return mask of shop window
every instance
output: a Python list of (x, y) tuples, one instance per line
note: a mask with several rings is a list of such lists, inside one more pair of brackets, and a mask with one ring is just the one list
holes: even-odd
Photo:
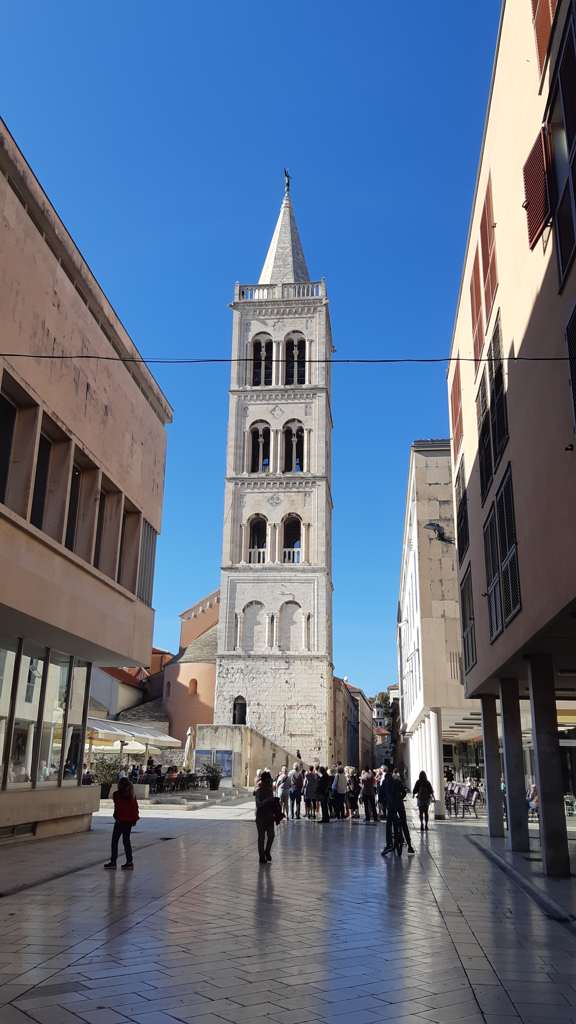
[(31, 786), (33, 774), (33, 762), (38, 716), (42, 691), (42, 680), (47, 651), (29, 642), (24, 642), (15, 698), (14, 714), (9, 741), (9, 754), (7, 760), (7, 784), (9, 788)]
[(71, 660), (68, 655), (53, 651), (50, 657), (46, 690), (43, 707), (37, 770), (37, 783), (58, 783), (59, 777), (68, 692), (71, 679)]

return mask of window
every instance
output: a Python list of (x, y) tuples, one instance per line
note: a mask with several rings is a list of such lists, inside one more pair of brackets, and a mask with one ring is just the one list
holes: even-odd
[(529, 245), (533, 250), (549, 220), (551, 209), (548, 182), (548, 172), (550, 160), (550, 142), (547, 128), (542, 128), (523, 168), (524, 189), (525, 199), (522, 207), (526, 210)]
[(272, 386), (273, 349), (273, 342), (268, 336), (265, 335), (255, 338), (252, 344), (252, 378), (251, 382), (253, 386)]
[(484, 206), (481, 219), (480, 231), (481, 241), (486, 327), (488, 326), (498, 285), (497, 274), (495, 240), (495, 228), (493, 207), (491, 179), (489, 177)]
[(4, 502), (6, 491), (16, 416), (16, 407), (5, 396), (0, 394), (0, 502)]
[(68, 681), (71, 669), (69, 656), (53, 650), (51, 653), (41, 727), (39, 753), (37, 769), (37, 783), (58, 783), (61, 759), (63, 734), (68, 692)]
[(296, 601), (287, 601), (281, 607), (279, 613), (278, 634), (279, 632), (279, 649), (285, 652), (300, 652), (303, 648), (303, 642), (304, 638), (303, 629), (303, 615), (301, 607)]
[(252, 601), (247, 604), (243, 611), (243, 640), (242, 644), (243, 650), (247, 653), (255, 653), (264, 651), (266, 649), (267, 637), (267, 626), (266, 617), (263, 604), (257, 601)]
[(42, 530), (50, 464), (50, 459), (52, 447), (51, 442), (45, 435), (41, 434), (38, 448), (31, 514), (31, 524)]
[(140, 544), (140, 554), (138, 574), (137, 597), (150, 608), (152, 605), (152, 600), (156, 547), (157, 534), (153, 527), (145, 520), (143, 520)]
[(489, 362), (488, 367), (490, 387), (490, 414), (494, 468), (494, 472), (500, 461), (509, 438), (508, 427), (506, 391), (504, 384), (504, 372), (502, 356), (502, 345), (500, 315), (498, 316), (495, 326), (489, 352)]
[(35, 694), (41, 678), (42, 672), (42, 660), (35, 658), (30, 658), (29, 661), (24, 699), (26, 703), (33, 703), (35, 698)]
[(476, 402), (477, 406), (477, 418), (479, 442), (478, 446), (481, 493), (481, 500), (484, 502), (492, 481), (493, 471), (490, 420), (488, 405), (486, 374), (484, 370), (481, 380)]
[(489, 620), (489, 630), (490, 640), (495, 639), (503, 629), (502, 612), (502, 603), (499, 554), (498, 549), (497, 522), (494, 508), (492, 508), (484, 527), (484, 543), (488, 610)]
[(496, 501), (496, 511), (502, 595), (503, 615), (504, 626), (508, 624), (521, 608), (521, 603), (513, 495), (511, 470), (509, 466), (504, 480), (497, 494)]
[(267, 521), (263, 516), (257, 515), (250, 520), (248, 562), (254, 564), (262, 564), (266, 562), (267, 532)]
[(532, 14), (539, 68), (541, 74), (545, 64), (550, 42), (552, 31), (552, 27), (558, 3), (558, 0), (531, 0), (532, 4)]
[(33, 776), (33, 764), (42, 686), (41, 685), (46, 655), (46, 650), (28, 642), (24, 642), (16, 695), (15, 716), (11, 734), (6, 734), (9, 745), (7, 784), (11, 787), (30, 787)]
[(233, 705), (233, 725), (246, 725), (247, 710), (247, 706), (245, 698), (241, 696), (237, 696), (234, 700)]
[(576, 244), (576, 48), (573, 21), (570, 23), (559, 59), (554, 86), (554, 97), (548, 127), (551, 139), (553, 171), (551, 182), (558, 261), (561, 281), (563, 281), (573, 258)]
[(574, 408), (574, 414), (576, 418), (576, 307), (568, 324), (566, 333), (568, 349), (570, 378)]
[(250, 430), (250, 472), (255, 473), (270, 472), (270, 452), (271, 434), (269, 425), (265, 422), (253, 424)]
[(95, 544), (94, 559), (94, 565), (100, 569), (100, 564), (102, 549), (102, 543), (107, 494), (105, 490), (101, 489), (99, 497)]
[(461, 392), (460, 365), (458, 356), (456, 359), (456, 364), (451, 391), (451, 407), (452, 429), (453, 451), (453, 461), (456, 463), (462, 440), (462, 434), (463, 430), (462, 423)]
[(300, 519), (294, 515), (288, 515), (284, 521), (283, 528), (283, 563), (299, 564), (301, 560), (301, 531), (302, 525)]
[(81, 475), (81, 470), (79, 466), (75, 464), (73, 466), (71, 479), (66, 528), (65, 541), (65, 546), (70, 550), (74, 550), (78, 512), (80, 491)]
[(459, 560), (459, 564), (461, 564), (469, 545), (469, 533), (467, 503), (467, 495), (465, 481), (464, 459), (462, 458), (456, 478), (455, 487), (457, 526), (457, 544)]
[(298, 421), (292, 421), (283, 427), (284, 461), (283, 472), (302, 472), (304, 468), (304, 429), (302, 424)]
[(462, 634), (464, 669), (465, 673), (468, 673), (476, 663), (476, 648), (473, 601), (471, 568), (469, 566), (462, 581), (460, 589), (460, 597), (462, 624)]
[(303, 336), (294, 334), (285, 341), (285, 384), (289, 385), (298, 384), (302, 385), (306, 383), (306, 343)]
[(477, 247), (473, 266), (470, 289), (471, 295), (471, 307), (473, 338), (473, 348), (476, 368), (477, 367), (482, 353), (484, 338), (484, 330), (482, 312), (482, 305), (480, 279), (480, 260), (478, 247)]

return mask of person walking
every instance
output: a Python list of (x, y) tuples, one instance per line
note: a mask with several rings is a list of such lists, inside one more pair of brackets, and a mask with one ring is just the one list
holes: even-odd
[(413, 796), (417, 799), (417, 803), (420, 820), (420, 831), (428, 831), (429, 811), (430, 804), (434, 798), (434, 793), (432, 785), (428, 779), (425, 771), (421, 771), (413, 789)]
[(310, 766), (304, 777), (303, 788), (303, 796), (304, 800), (306, 817), (309, 819), (316, 819), (317, 787), (317, 777), (314, 766)]
[(289, 794), (291, 786), (287, 766), (283, 766), (276, 780), (276, 796), (279, 798), (282, 810), (285, 816), (288, 817), (289, 809)]
[(408, 854), (415, 854), (412, 844), (405, 813), (404, 800), (406, 791), (399, 777), (394, 776), (392, 765), (388, 765), (382, 786), (387, 808), (386, 831), (386, 845), (382, 852), (382, 857), (393, 851), (394, 823), (398, 819), (407, 847)]
[(343, 765), (339, 763), (332, 781), (332, 795), (336, 819), (340, 820), (344, 820), (346, 816), (345, 811), (345, 801), (347, 789), (347, 781)]
[(319, 767), (318, 771), (317, 792), (317, 798), (320, 802), (322, 816), (320, 823), (330, 823), (329, 802), (330, 789), (332, 780), (325, 767)]
[(114, 824), (111, 842), (111, 860), (104, 865), (106, 869), (115, 870), (117, 861), (119, 841), (122, 836), (122, 839), (127, 862), (122, 866), (122, 870), (133, 870), (133, 853), (131, 843), (131, 831), (139, 819), (139, 810), (138, 803), (135, 797), (132, 783), (126, 778), (120, 778), (117, 789), (113, 794), (114, 812), (113, 810)]
[(290, 808), (290, 815), (291, 819), (299, 819), (301, 815), (300, 813), (303, 784), (303, 774), (300, 769), (299, 764), (295, 763), (293, 769), (289, 774), (290, 786), (289, 792)]
[(375, 796), (375, 782), (374, 775), (371, 769), (366, 766), (361, 775), (361, 793), (364, 806), (365, 818), (366, 823), (377, 822), (377, 814)]
[(272, 863), (271, 850), (275, 836), (275, 823), (281, 819), (282, 813), (279, 800), (275, 797), (272, 777), (269, 771), (263, 770), (254, 792), (256, 808), (256, 821), (258, 841), (259, 864)]
[(358, 806), (360, 791), (360, 781), (356, 769), (352, 769), (348, 778), (348, 783), (347, 794), (348, 804), (350, 809), (351, 817), (357, 819), (359, 816), (359, 811)]

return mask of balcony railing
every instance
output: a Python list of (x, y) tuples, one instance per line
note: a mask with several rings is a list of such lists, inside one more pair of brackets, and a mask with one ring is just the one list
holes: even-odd
[(326, 293), (324, 281), (319, 282), (289, 283), (280, 285), (272, 284), (243, 284), (237, 285), (236, 299), (240, 301), (252, 301), (256, 302), (281, 299), (306, 299), (323, 297)]
[(266, 548), (253, 548), (248, 550), (248, 562), (252, 564), (264, 564), (266, 561)]
[(283, 548), (283, 562), (289, 564), (299, 564), (301, 561), (301, 550), (298, 548)]

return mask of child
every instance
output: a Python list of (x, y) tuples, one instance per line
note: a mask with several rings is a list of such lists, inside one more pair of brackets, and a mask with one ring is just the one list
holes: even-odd
[(139, 810), (138, 803), (134, 795), (134, 789), (132, 783), (126, 778), (121, 778), (118, 783), (117, 791), (113, 794), (114, 808), (113, 815), (115, 819), (111, 844), (111, 859), (103, 866), (107, 869), (115, 870), (120, 836), (122, 837), (126, 858), (126, 864), (122, 866), (122, 870), (133, 870), (132, 848), (130, 838), (131, 831), (139, 819)]

